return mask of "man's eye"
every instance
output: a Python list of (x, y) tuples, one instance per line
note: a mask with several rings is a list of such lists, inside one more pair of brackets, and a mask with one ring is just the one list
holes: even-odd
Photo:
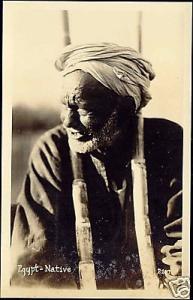
[(78, 109), (78, 112), (80, 116), (92, 116), (93, 114), (93, 113), (84, 109)]

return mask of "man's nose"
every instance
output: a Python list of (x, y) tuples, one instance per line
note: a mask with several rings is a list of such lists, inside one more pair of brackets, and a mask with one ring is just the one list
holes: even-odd
[(76, 128), (79, 123), (78, 114), (76, 111), (70, 110), (68, 109), (62, 117), (63, 118), (63, 122), (64, 126), (70, 128), (70, 127), (74, 128), (74, 127)]

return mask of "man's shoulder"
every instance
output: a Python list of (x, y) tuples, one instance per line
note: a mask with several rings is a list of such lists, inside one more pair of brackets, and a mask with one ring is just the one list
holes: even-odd
[(50, 156), (54, 157), (58, 157), (62, 151), (63, 148), (64, 152), (66, 148), (66, 151), (69, 147), (68, 144), (68, 140), (66, 131), (62, 125), (63, 124), (60, 124), (53, 128), (48, 130), (41, 135), (38, 139), (33, 148), (31, 155), (31, 157), (33, 157), (37, 155), (37, 153), (44, 152), (46, 152), (50, 154)]
[(178, 124), (172, 121), (166, 119), (150, 118), (144, 118), (144, 149), (145, 153), (146, 161), (148, 165), (151, 169), (155, 169), (160, 166), (165, 166), (165, 170), (167, 170), (168, 174), (171, 170), (169, 172), (168, 168), (177, 170), (178, 168), (180, 174), (182, 165), (183, 141), (183, 132), (182, 127)]
[(167, 119), (159, 118), (144, 118), (144, 132), (145, 140), (148, 141), (152, 140), (167, 143), (172, 143), (176, 141), (179, 143), (182, 143), (183, 137), (183, 130), (181, 126), (175, 122)]
[(62, 124), (60, 124), (56, 126), (55, 127), (48, 130), (44, 133), (42, 135), (40, 138), (40, 141), (45, 141), (49, 142), (49, 140), (55, 141), (60, 140), (68, 141), (67, 140), (67, 134), (65, 129)]

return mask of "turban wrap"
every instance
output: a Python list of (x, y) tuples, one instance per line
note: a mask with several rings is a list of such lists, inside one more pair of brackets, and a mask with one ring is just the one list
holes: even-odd
[(128, 47), (119, 46), (115, 44), (107, 43), (100, 43), (96, 44), (86, 44), (77, 46), (69, 45), (65, 48), (61, 56), (56, 60), (55, 65), (58, 70), (61, 71), (63, 76), (64, 76), (76, 70), (81, 70), (90, 74), (103, 85), (121, 96), (129, 96), (134, 99), (136, 110), (146, 105), (151, 98), (151, 96), (148, 90), (151, 81), (155, 76), (155, 74), (150, 63), (146, 60), (142, 58), (140, 54), (132, 48)]

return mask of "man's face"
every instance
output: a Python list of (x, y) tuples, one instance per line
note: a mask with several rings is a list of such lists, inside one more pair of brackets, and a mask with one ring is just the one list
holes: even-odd
[(82, 71), (76, 71), (69, 74), (64, 77), (63, 82), (62, 109), (61, 118), (68, 135), (70, 148), (74, 151), (84, 153), (93, 151), (97, 149), (111, 146), (116, 138), (120, 135), (120, 129), (118, 125), (118, 115), (116, 107), (116, 96), (96, 80), (89, 74)]

